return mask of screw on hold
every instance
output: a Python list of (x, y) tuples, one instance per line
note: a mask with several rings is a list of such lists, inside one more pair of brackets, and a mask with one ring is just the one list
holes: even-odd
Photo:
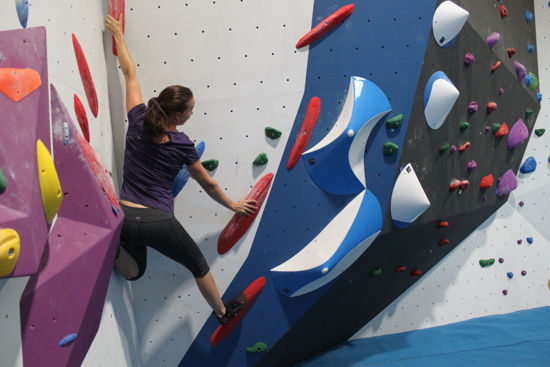
[(498, 262), (499, 260), (499, 264), (500, 262), (501, 264), (505, 261), (504, 260), (503, 258), (499, 258)]
[(310, 165), (315, 165), (316, 163), (315, 159), (314, 158), (310, 158), (309, 157), (308, 162)]
[(254, 159), (253, 164), (255, 166), (261, 166), (267, 164), (268, 160), (266, 153), (261, 153)]
[(533, 237), (527, 237), (526, 239), (529, 244), (532, 244), (534, 240), (533, 241)]
[(386, 121), (386, 126), (391, 129), (396, 129), (400, 127), (401, 127), (403, 120), (403, 114), (400, 114), (391, 118)]
[(530, 87), (533, 91), (536, 90), (536, 89), (538, 85), (538, 78), (531, 72), (529, 72), (525, 77), (525, 81), (527, 86)]
[(536, 96), (538, 102), (540, 103), (542, 100), (542, 95), (541, 93), (537, 93)]
[(513, 273), (512, 272), (508, 272), (507, 275), (508, 278), (511, 279), (513, 278)]
[(488, 36), (486, 40), (488, 45), (490, 49), (492, 49), (500, 39), (501, 35), (497, 32), (493, 32), (492, 34)]
[(520, 167), (520, 172), (524, 174), (532, 172), (536, 169), (537, 165), (535, 158), (531, 156), (532, 157), (528, 157), (525, 161)]
[(468, 172), (470, 172), (470, 173), (475, 169), (477, 168), (477, 162), (474, 160), (472, 160), (468, 162), (467, 167)]
[(449, 239), (444, 239), (439, 242), (439, 246), (443, 246), (448, 244), (449, 243)]
[(396, 153), (399, 148), (400, 147), (396, 144), (392, 142), (385, 142), (383, 146), (383, 151), (385, 155), (392, 155)]
[(451, 153), (453, 153), (457, 151), (457, 147), (455, 145), (451, 145), (450, 150)]
[(254, 346), (248, 347), (246, 348), (247, 352), (251, 354), (257, 353), (261, 353), (266, 351), (267, 349), (267, 344), (263, 342), (258, 342), (253, 345)]
[(502, 291), (503, 295), (507, 296), (506, 295), (508, 294), (508, 290), (504, 290)]
[(504, 89), (503, 88), (499, 88), (498, 92), (498, 96), (502, 96), (504, 92)]
[(491, 128), (491, 132), (494, 134), (496, 134), (499, 130), (501, 128), (501, 124), (497, 123), (493, 123), (492, 127)]
[(455, 180), (452, 180), (449, 186), (449, 189), (451, 192), (456, 190), (456, 189), (460, 187), (461, 183), (461, 181), (457, 179), (453, 179)]
[(449, 143), (445, 143), (440, 147), (439, 151), (441, 154), (445, 152), (450, 148), (450, 144)]
[(7, 180), (2, 169), (0, 167), (0, 194), (4, 193), (7, 188)]
[(371, 276), (380, 276), (382, 273), (382, 268), (378, 267), (380, 268), (373, 269), (370, 273)]
[(268, 138), (273, 139), (277, 139), (281, 136), (282, 132), (272, 127), (266, 127), (265, 130), (265, 134)]
[(493, 265), (495, 263), (495, 259), (493, 258), (489, 259), (485, 259), (479, 260), (479, 263), (481, 267), (487, 267)]
[(449, 223), (446, 221), (440, 221), (437, 226), (439, 228), (444, 228), (449, 227)]
[(445, 38), (446, 37), (442, 36), (439, 41), (441, 45), (442, 44), (445, 42)]
[(469, 128), (470, 127), (470, 123), (468, 122), (461, 122), (460, 125), (460, 130), (463, 132)]
[(524, 270), (522, 270), (521, 275), (524, 276), (528, 273)]
[(521, 201), (518, 203), (520, 207), (523, 207), (525, 203), (522, 201)]
[(218, 166), (219, 165), (219, 161), (215, 159), (209, 159), (211, 160), (206, 160), (201, 162), (201, 163), (206, 170), (211, 171), (215, 170)]
[(533, 13), (528, 10), (527, 9), (525, 15), (526, 21), (529, 25), (533, 19)]
[(505, 18), (506, 17), (508, 13), (507, 9), (504, 5), (500, 5), (499, 10), (501, 18)]
[(535, 130), (535, 134), (539, 137), (540, 137), (545, 133), (545, 129), (543, 128), (539, 129), (537, 129)]

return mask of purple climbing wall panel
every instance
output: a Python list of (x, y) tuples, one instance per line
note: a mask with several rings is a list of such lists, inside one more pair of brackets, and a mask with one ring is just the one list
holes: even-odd
[[(123, 218), (122, 213), (115, 214), (108, 199), (84, 156), (77, 139), (77, 129), (59, 98), (58, 94), (52, 85), (51, 92), (53, 137), (56, 167), (64, 194), (64, 199), (42, 260), (40, 272), (31, 278), (21, 298), (20, 305), (24, 367), (35, 366), (80, 366), (98, 330)], [(76, 340), (64, 346), (57, 345), (70, 334), (76, 334)]]
[(21, 247), (18, 261), (10, 277), (36, 274), (45, 247), (48, 234), (48, 227), (43, 208), (38, 175), (36, 145), (39, 138), (50, 150), (50, 130), (49, 123), (47, 55), (46, 48), (46, 33), (44, 27), (0, 32), (0, 47), (3, 55), (1, 68), (32, 69), (39, 73), (42, 83), (40, 87), (18, 102), (14, 102), (4, 94), (0, 92), (0, 105), (2, 134), (0, 134), (0, 167), (4, 172), (8, 182), (6, 191), (0, 197), (0, 228), (11, 228), (17, 231), (21, 240)]

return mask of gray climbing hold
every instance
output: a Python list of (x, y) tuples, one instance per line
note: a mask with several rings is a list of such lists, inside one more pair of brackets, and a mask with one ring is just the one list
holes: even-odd
[(511, 169), (507, 171), (506, 171), (504, 175), (500, 178), (497, 189), (496, 193), (500, 196), (508, 194), (512, 191), (516, 189), (518, 184), (517, 181), (516, 177), (513, 171)]
[(531, 156), (532, 157), (528, 157), (525, 162), (521, 165), (520, 170), (520, 172), (524, 174), (527, 173), (533, 172), (536, 168), (537, 164), (535, 158)]
[(521, 118), (511, 128), (509, 133), (507, 145), (508, 148), (514, 148), (519, 145), (526, 140), (529, 136), (529, 132), (527, 127)]

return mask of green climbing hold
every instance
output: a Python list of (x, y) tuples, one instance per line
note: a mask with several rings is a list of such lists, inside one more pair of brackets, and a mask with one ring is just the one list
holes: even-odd
[(272, 127), (267, 127), (266, 126), (265, 131), (266, 136), (272, 139), (277, 139), (281, 136), (282, 132)]
[(441, 153), (447, 152), (446, 151), (450, 148), (450, 144), (448, 143), (443, 144), (440, 148), (439, 151)]
[(502, 125), (498, 123), (494, 123), (492, 126), (491, 130), (493, 134), (495, 134), (500, 130), (501, 126)]
[(479, 260), (480, 265), (483, 267), (487, 267), (493, 265), (495, 263), (495, 259), (493, 258), (485, 260)]
[(527, 109), (525, 113), (525, 117), (528, 118), (532, 115), (534, 111), (531, 109)]
[(261, 154), (257, 156), (253, 163), (254, 166), (258, 166), (265, 165), (268, 161), (268, 159), (266, 153), (261, 153)]
[[(535, 130), (535, 134), (540, 137), (541, 136), (545, 133), (545, 129), (543, 128), (539, 129), (537, 129)], [(1, 187), (0, 189), (1, 191)]]
[(399, 148), (399, 146), (392, 142), (386, 142), (383, 146), (383, 151), (385, 155), (392, 155), (396, 153)]
[(246, 348), (247, 352), (251, 354), (265, 352), (267, 349), (267, 344), (263, 342), (258, 342), (253, 345), (254, 346), (248, 347)]
[(206, 170), (211, 171), (215, 170), (218, 166), (219, 165), (219, 161), (215, 159), (209, 159), (211, 160), (206, 160), (201, 162), (201, 163)]
[(372, 276), (380, 276), (382, 273), (382, 268), (375, 268), (377, 269), (373, 269), (370, 274)]
[(386, 121), (386, 125), (388, 128), (395, 129), (401, 127), (403, 119), (403, 114), (400, 114), (396, 116), (391, 118)]
[(531, 81), (530, 86), (533, 91), (536, 90), (536, 89), (538, 85), (538, 78), (531, 72), (527, 74), (530, 76)]
[(7, 186), (7, 180), (1, 168), (0, 169), (0, 194), (1, 194), (6, 190)]
[(460, 125), (460, 129), (462, 132), (466, 130), (470, 127), (470, 123), (468, 122), (461, 122)]

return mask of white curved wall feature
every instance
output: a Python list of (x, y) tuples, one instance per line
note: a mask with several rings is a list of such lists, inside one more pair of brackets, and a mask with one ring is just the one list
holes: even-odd
[(391, 213), (392, 219), (395, 225), (400, 228), (404, 228), (409, 226), (413, 222), (430, 206), (430, 202), (424, 191), (420, 182), (410, 162), (403, 168), (398, 177), (394, 186), (391, 199)]
[(451, 1), (445, 1), (439, 5), (434, 14), (432, 23), (433, 33), (436, 43), (440, 46), (445, 48), (451, 46), (458, 36), (469, 16), (469, 12), (457, 5)]
[(424, 111), (426, 120), (431, 129), (437, 129), (442, 126), (450, 111), (456, 102), (460, 94), (458, 90), (444, 73), (440, 71), (433, 74), (428, 81), (425, 89), (424, 100)]
[(342, 111), (336, 123), (328, 134), (316, 145), (301, 155), (309, 175), (313, 181), (324, 190), (330, 193), (342, 195), (357, 194), (366, 188), (364, 169), (364, 152), (369, 135), (378, 121), (391, 111), (391, 106), (385, 94), (377, 85), (363, 78), (353, 76), (350, 81), (347, 98)]
[(380, 233), (382, 226), (382, 212), (377, 199), (369, 190), (365, 190), (353, 200), (306, 246), (289, 260), (271, 270), (272, 275), (275, 286), (284, 294), (294, 297), (308, 293), (321, 287), (336, 278), (350, 266), (370, 245)]

